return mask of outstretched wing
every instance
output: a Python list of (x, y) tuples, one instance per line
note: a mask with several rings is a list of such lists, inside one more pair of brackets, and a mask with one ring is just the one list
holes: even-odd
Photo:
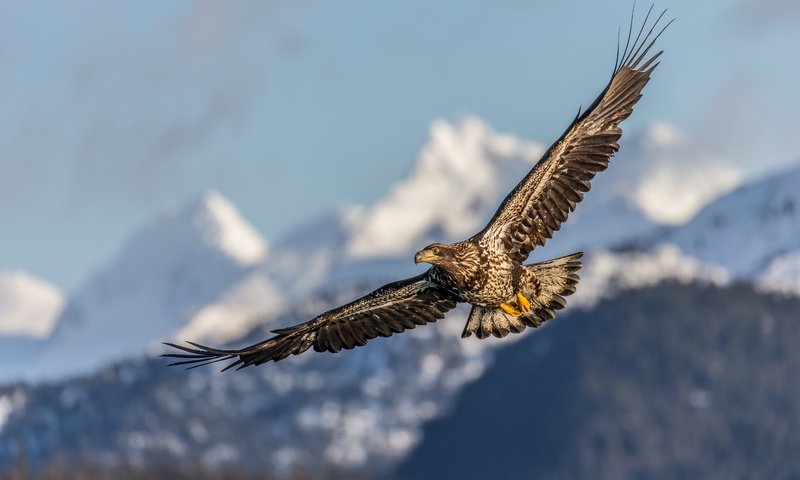
[(223, 370), (236, 366), (240, 369), (252, 365), (259, 365), (268, 361), (278, 361), (291, 355), (296, 355), (304, 352), (313, 346), (315, 351), (327, 351), (335, 353), (341, 350), (365, 345), (368, 340), (381, 336), (386, 337), (441, 319), (447, 311), (455, 307), (459, 300), (456, 294), (444, 288), (433, 280), (429, 271), (422, 275), (388, 284), (357, 300), (326, 312), (305, 323), (273, 331), (276, 335), (260, 343), (238, 350), (223, 350), (200, 345), (190, 342), (192, 348), (168, 343), (166, 344), (183, 352), (162, 355), (180, 360), (169, 365), (188, 365), (192, 368), (219, 361), (235, 360)]
[(650, 14), (649, 10), (647, 16), (630, 49), (631, 32), (620, 61), (619, 56), (610, 82), (589, 108), (575, 119), (559, 140), (554, 143), (528, 174), (505, 199), (490, 222), (476, 237), (484, 247), (506, 252), (517, 261), (524, 261), (537, 245), (543, 245), (559, 228), (590, 188), (590, 182), (597, 173), (607, 168), (610, 159), (619, 149), (618, 141), (622, 133), (619, 124), (630, 115), (657, 64), (656, 60), (662, 52), (648, 56), (657, 38), (669, 23), (650, 40), (664, 13), (659, 16), (645, 36), (641, 38)]

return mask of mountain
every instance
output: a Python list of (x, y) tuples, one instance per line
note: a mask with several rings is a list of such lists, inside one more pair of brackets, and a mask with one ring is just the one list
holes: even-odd
[[(532, 167), (542, 149), (536, 145), (495, 132), (479, 120), (468, 118), (456, 124), (436, 123), (415, 167), (386, 197), (369, 206), (345, 206), (323, 214), (269, 247), (222, 195), (212, 192), (179, 211), (165, 215), (133, 236), (117, 258), (72, 297), (51, 339), (35, 350), (15, 350), (20, 359), (0, 366), (4, 378), (47, 378), (48, 384), (0, 387), (4, 418), (0, 430), (0, 464), (24, 455), (38, 466), (60, 456), (77, 461), (223, 466), (235, 463), (280, 474), (304, 467), (318, 471), (329, 468), (386, 475), (422, 440), (425, 423), (444, 414), (467, 384), (481, 377), (499, 349), (541, 334), (535, 331), (498, 340), (460, 339), (466, 310), (458, 309), (441, 322), (339, 355), (311, 354), (230, 375), (219, 375), (214, 368), (188, 372), (164, 368), (164, 362), (141, 358), (155, 342), (170, 339), (211, 341), (219, 345), (239, 346), (261, 340), (274, 328), (300, 322), (389, 281), (423, 271), (409, 259), (415, 250), (431, 240), (458, 240), (480, 228), (514, 184)], [(731, 282), (727, 269), (698, 261), (670, 244), (644, 250), (606, 250), (640, 236), (660, 233), (664, 227), (647, 218), (628, 188), (618, 189), (619, 176), (601, 177), (553, 244), (536, 251), (533, 261), (589, 247), (580, 287), (554, 325), (626, 290), (659, 284), (667, 279), (725, 286)], [(380, 233), (394, 221), (403, 228)], [(774, 275), (791, 275), (780, 268)]]
[[(495, 131), (477, 118), (467, 117), (452, 125), (439, 120), (432, 125), (430, 136), (410, 174), (371, 206), (344, 206), (302, 226), (271, 247), (270, 254), (263, 239), (222, 195), (212, 191), (179, 211), (169, 212), (134, 235), (114, 259), (71, 297), (52, 334), (23, 369), (10, 360), (0, 367), (0, 381), (21, 378), (46, 380), (88, 371), (114, 360), (144, 353), (162, 340), (187, 339), (217, 343), (237, 340), (253, 328), (272, 321), (301, 300), (323, 293), (333, 284), (356, 287), (373, 286), (423, 271), (410, 260), (415, 250), (432, 241), (454, 241), (475, 233), (491, 217), (501, 200), (537, 161), (544, 147)], [(613, 189), (598, 188), (591, 192), (559, 236), (559, 241), (543, 253), (552, 256), (585, 248), (609, 245), (652, 230), (656, 226)]]
[(800, 188), (800, 165), (747, 184), (711, 202), (690, 221), (674, 230), (658, 241), (668, 243), (674, 243), (686, 254), (706, 262), (724, 266), (736, 277), (758, 279), (762, 285), (772, 284), (776, 289), (797, 291), (800, 287), (797, 273), (797, 256), (800, 251)]
[[(264, 266), (264, 274), (278, 281), (291, 296), (308, 293), (332, 281), (388, 281), (401, 276), (419, 273), (420, 268), (409, 261), (415, 251), (432, 242), (461, 240), (479, 231), (492, 216), (503, 199), (539, 159), (545, 149), (542, 145), (497, 132), (479, 118), (468, 116), (453, 124), (439, 120), (431, 125), (429, 136), (409, 174), (394, 185), (386, 195), (369, 206), (353, 205), (338, 208), (301, 226), (274, 245), (274, 254)], [(549, 256), (569, 253), (588, 247), (599, 248), (650, 232), (659, 227), (609, 184), (609, 188), (594, 188), (558, 235), (558, 241), (546, 251)]]
[[(425, 423), (445, 413), (465, 385), (481, 377), (498, 350), (542, 333), (534, 330), (501, 339), (460, 339), (467, 309), (462, 307), (450, 313), (444, 320), (388, 339), (377, 339), (362, 348), (336, 355), (312, 354), (290, 358), (275, 364), (222, 375), (214, 368), (187, 371), (166, 368), (163, 359), (123, 361), (92, 374), (36, 386), (19, 385), (0, 388), (0, 403), (7, 403), (5, 423), (0, 430), (0, 470), (23, 453), (36, 466), (64, 457), (81, 464), (131, 462), (144, 465), (165, 464), (186, 467), (199, 464), (218, 469), (230, 464), (275, 474), (302, 470), (320, 471), (328, 469), (383, 475), (391, 471), (422, 438)], [(561, 314), (554, 324), (592, 307), (623, 290), (657, 284), (667, 279), (725, 286), (725, 273), (682, 256), (676, 248), (665, 247), (652, 252), (595, 252), (587, 257), (580, 290), (571, 298), (569, 311)], [(274, 325), (290, 325), (368, 291), (377, 285), (335, 283), (308, 300), (300, 299), (284, 313), (236, 341), (235, 346), (253, 343), (267, 336)]]
[(23, 271), (0, 271), (0, 337), (24, 337), (34, 339), (46, 338), (51, 332), (64, 306), (65, 300), (63, 294), (54, 286)]
[(659, 224), (672, 225), (682, 225), (692, 218), (711, 201), (740, 185), (743, 179), (743, 172), (722, 158), (708, 151), (671, 124), (662, 122), (654, 122), (640, 130), (628, 133), (623, 137), (621, 150), (612, 163), (621, 167), (611, 167), (594, 181), (596, 187), (609, 190), (624, 198), (649, 219)]
[[(368, 208), (350, 213), (350, 235), (345, 251), (351, 259), (408, 254), (433, 241), (452, 241), (467, 238), (481, 229), (495, 212), (502, 200), (538, 161), (545, 149), (542, 145), (522, 140), (510, 135), (495, 132), (484, 122), (474, 117), (466, 117), (454, 125), (441, 121), (434, 122), (430, 130), (430, 139), (421, 152), (416, 164), (407, 178), (396, 184), (388, 195)], [(586, 194), (586, 199), (558, 235), (558, 243), (552, 254), (567, 253), (591, 246), (605, 246), (649, 231), (658, 225), (646, 219), (642, 212), (634, 207), (626, 196), (610, 184), (602, 185)], [(594, 229), (597, 217), (614, 224), (604, 229)], [(590, 229), (600, 235), (587, 235)]]
[[(56, 287), (23, 271), (0, 271), (0, 371), (8, 371), (9, 377), (16, 378), (26, 373), (26, 365), (30, 358), (34, 358), (43, 351), (48, 337), (54, 329), (66, 303), (64, 296)], [(3, 415), (3, 402), (0, 402), (0, 419)]]
[(199, 310), (218, 299), (221, 293), (244, 278), (266, 256), (266, 246), (258, 233), (239, 215), (234, 206), (218, 193), (210, 192), (181, 210), (166, 214), (134, 235), (110, 264), (91, 278), (68, 302), (53, 332), (33, 358), (25, 358), (25, 369), (12, 362), (5, 362), (0, 368), (0, 378), (52, 379), (96, 369), (108, 362), (129, 356), (142, 355), (153, 345), (170, 338), (181, 328), (185, 328)]
[[(144, 464), (164, 462), (175, 465), (190, 465), (198, 461), (213, 467), (235, 464), (274, 473), (289, 472), (296, 468), (323, 469), (329, 466), (350, 470), (386, 471), (418, 441), (420, 425), (444, 410), (461, 386), (482, 374), (487, 358), (479, 344), (461, 341), (460, 332), (466, 317), (461, 310), (447, 319), (393, 338), (375, 340), (365, 347), (340, 355), (320, 354), (294, 357), (270, 366), (222, 375), (215, 368), (187, 371), (166, 367), (164, 359), (129, 360), (83, 377), (30, 387), (25, 385), (0, 387), (0, 405), (7, 405), (0, 429), (0, 471), (24, 451), (27, 460), (39, 466), (59, 456), (81, 463), (101, 460), (110, 463), (129, 461)], [(309, 316), (310, 311), (330, 307), (363, 292), (350, 287), (315, 297), (313, 306), (303, 304), (277, 320), (282, 324), (297, 322)], [(265, 325), (239, 341), (254, 342), (269, 334)]]
[(397, 478), (521, 479), (594, 478), (598, 479), (745, 478), (797, 478), (800, 474), (800, 436), (792, 426), (800, 424), (800, 377), (794, 372), (800, 360), (800, 298), (760, 294), (745, 284), (719, 287), (665, 283), (651, 288), (628, 291), (588, 312), (575, 312), (497, 353), (495, 362), (478, 380), (465, 387), (450, 413), (425, 425), (421, 441), (399, 469)]
[[(229, 465), (277, 476), (306, 471), (315, 476), (330, 470), (387, 477), (401, 464), (399, 478), (678, 478), (709, 478), (746, 473), (757, 479), (770, 468), (785, 478), (796, 463), (797, 435), (785, 427), (800, 421), (796, 399), (800, 388), (792, 369), (799, 359), (795, 346), (800, 338), (800, 299), (763, 294), (742, 283), (720, 287), (707, 284), (667, 282), (652, 287), (627, 290), (589, 310), (574, 309), (543, 328), (501, 340), (459, 339), (464, 313), (390, 339), (380, 339), (343, 355), (322, 354), (291, 358), (277, 364), (221, 375), (214, 369), (186, 371), (165, 368), (161, 359), (125, 361), (87, 377), (41, 385), (0, 387), (0, 471), (23, 456), (35, 466), (66, 459), (79, 465), (87, 463), (184, 466), (201, 465), (223, 471)], [(324, 306), (335, 304), (352, 292), (323, 298)], [(248, 343), (268, 334), (260, 328), (241, 340)], [(293, 310), (281, 323), (295, 321), (306, 313)], [(485, 345), (505, 347), (487, 351)]]

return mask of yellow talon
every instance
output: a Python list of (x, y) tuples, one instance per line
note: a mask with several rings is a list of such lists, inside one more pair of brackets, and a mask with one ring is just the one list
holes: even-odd
[(523, 313), (518, 309), (512, 305), (504, 303), (500, 303), (500, 308), (506, 313), (514, 317), (519, 317), (523, 315)]
[(517, 300), (519, 308), (522, 313), (527, 313), (531, 311), (531, 305), (528, 299), (521, 293), (517, 291), (516, 297), (517, 295)]

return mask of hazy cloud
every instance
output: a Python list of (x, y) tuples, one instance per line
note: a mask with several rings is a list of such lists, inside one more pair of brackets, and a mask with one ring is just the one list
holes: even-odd
[(782, 84), (772, 75), (764, 75), (762, 71), (755, 71), (748, 68), (740, 68), (718, 85), (692, 130), (693, 136), (705, 149), (715, 152), (748, 171), (761, 173), (795, 159), (800, 153), (796, 138), (797, 113), (796, 106), (791, 104), (781, 92)]
[[(112, 202), (159, 201), (158, 194), (185, 183), (188, 169), (208, 167), (210, 150), (226, 143), (236, 144), (239, 127), (247, 123), (254, 99), (264, 95), (272, 57), (265, 49), (287, 56), (301, 55), (309, 44), (302, 35), (281, 23), (281, 14), (290, 3), (282, 0), (225, 3), (207, 0), (189, 4), (172, 15), (144, 15), (113, 28), (114, 17), (127, 18), (126, 8), (108, 8), (98, 16), (73, 23), (57, 24), (48, 43), (26, 45), (34, 38), (0, 49), (0, 61), (17, 53), (11, 73), (21, 80), (11, 88), (5, 85), (5, 96), (19, 99), (17, 110), (8, 110), (0, 137), (0, 201), (16, 207), (30, 195), (32, 201), (44, 204), (41, 192), (48, 191), (52, 199), (70, 209), (82, 209), (102, 199)], [(36, 54), (58, 42), (59, 55)], [(239, 158), (219, 158), (219, 162), (239, 161)]]
[(796, 0), (742, 0), (731, 8), (731, 16), (737, 24), (745, 27), (755, 33), (761, 33), (777, 27), (800, 26), (800, 1)]
[(715, 197), (739, 185), (743, 178), (741, 169), (717, 152), (712, 152), (695, 138), (680, 131), (675, 126), (665, 123), (652, 123), (644, 129), (626, 137), (616, 163), (624, 164), (626, 168), (611, 169), (598, 179), (597, 183), (609, 183), (612, 188), (639, 208), (652, 220), (666, 224), (679, 224), (685, 222)]

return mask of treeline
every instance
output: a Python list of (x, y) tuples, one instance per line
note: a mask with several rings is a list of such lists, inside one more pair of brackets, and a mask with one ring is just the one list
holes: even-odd
[(367, 480), (368, 477), (331, 471), (322, 473), (296, 472), (287, 476), (276, 477), (269, 474), (249, 471), (233, 466), (211, 468), (199, 463), (186, 467), (178, 467), (166, 465), (156, 465), (138, 466), (127, 463), (107, 466), (95, 464), (72, 465), (62, 460), (37, 468), (32, 468), (23, 462), (18, 462), (8, 469), (0, 471), (0, 477), (4, 480), (163, 480), (270, 480), (278, 478), (282, 480), (306, 480), (319, 479), (342, 480), (346, 479), (359, 480)]

